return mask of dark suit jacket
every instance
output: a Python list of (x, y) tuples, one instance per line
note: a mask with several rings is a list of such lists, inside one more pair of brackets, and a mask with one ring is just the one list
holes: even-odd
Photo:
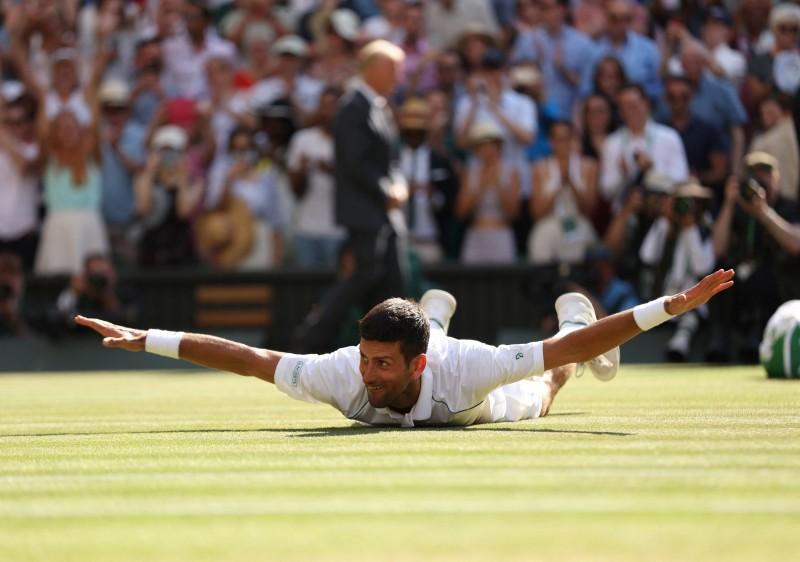
[(359, 90), (355, 89), (344, 96), (334, 119), (333, 131), (335, 154), (334, 172), (336, 191), (336, 218), (338, 223), (348, 228), (360, 230), (376, 230), (388, 223), (385, 188), (392, 183), (390, 175), (396, 167), (396, 135), (391, 118), (378, 109), (373, 108), (366, 97)]

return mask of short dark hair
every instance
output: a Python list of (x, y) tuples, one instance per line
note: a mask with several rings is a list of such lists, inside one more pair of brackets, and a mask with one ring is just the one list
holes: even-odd
[(390, 298), (373, 307), (359, 322), (359, 334), (362, 339), (370, 341), (389, 342), (400, 342), (400, 349), (407, 364), (415, 357), (427, 351), (430, 334), (430, 323), (419, 303), (400, 298)]
[(647, 94), (644, 89), (640, 84), (633, 82), (628, 82), (623, 84), (617, 94), (617, 97), (621, 96), (624, 93), (630, 91), (636, 91), (642, 98), (646, 102), (650, 105), (651, 99)]

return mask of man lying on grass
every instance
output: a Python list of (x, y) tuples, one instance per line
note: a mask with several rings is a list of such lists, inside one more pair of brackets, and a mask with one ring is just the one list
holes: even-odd
[(455, 339), (445, 335), (457, 302), (450, 294), (439, 290), (428, 291), (418, 303), (394, 297), (377, 305), (360, 320), (360, 345), (343, 348), (326, 355), (298, 355), (256, 348), (208, 335), (125, 328), (100, 320), (78, 316), (75, 321), (100, 333), (105, 347), (148, 352), (183, 359), (209, 368), (230, 371), (270, 382), (295, 399), (329, 404), (351, 419), (374, 425), (465, 425), (536, 418), (547, 414), (559, 389), (575, 371), (578, 363), (585, 363), (601, 381), (613, 378), (619, 367), (619, 346), (638, 334), (701, 305), (733, 284), (734, 270), (718, 270), (684, 292), (649, 302), (597, 321), (590, 300), (578, 293), (563, 294), (555, 303), (560, 329), (555, 336), (541, 342), (494, 347), (477, 341)]

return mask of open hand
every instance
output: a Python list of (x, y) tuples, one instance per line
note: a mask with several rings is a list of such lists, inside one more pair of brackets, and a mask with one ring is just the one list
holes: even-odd
[(113, 324), (103, 320), (85, 317), (79, 315), (75, 317), (75, 323), (92, 329), (104, 337), (102, 343), (105, 347), (122, 349), (133, 352), (140, 351), (144, 351), (145, 347), (146, 330), (133, 329)]
[(664, 307), (667, 313), (674, 315), (679, 315), (696, 308), (706, 303), (715, 295), (729, 288), (734, 284), (733, 279), (736, 272), (732, 269), (726, 270), (720, 269), (703, 278), (700, 282), (687, 290), (667, 298)]

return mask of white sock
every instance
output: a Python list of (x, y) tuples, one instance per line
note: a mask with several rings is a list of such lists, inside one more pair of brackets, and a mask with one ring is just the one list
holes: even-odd
[(559, 336), (563, 336), (573, 331), (586, 327), (584, 324), (577, 323), (575, 322), (565, 321), (561, 326), (557, 334)]

